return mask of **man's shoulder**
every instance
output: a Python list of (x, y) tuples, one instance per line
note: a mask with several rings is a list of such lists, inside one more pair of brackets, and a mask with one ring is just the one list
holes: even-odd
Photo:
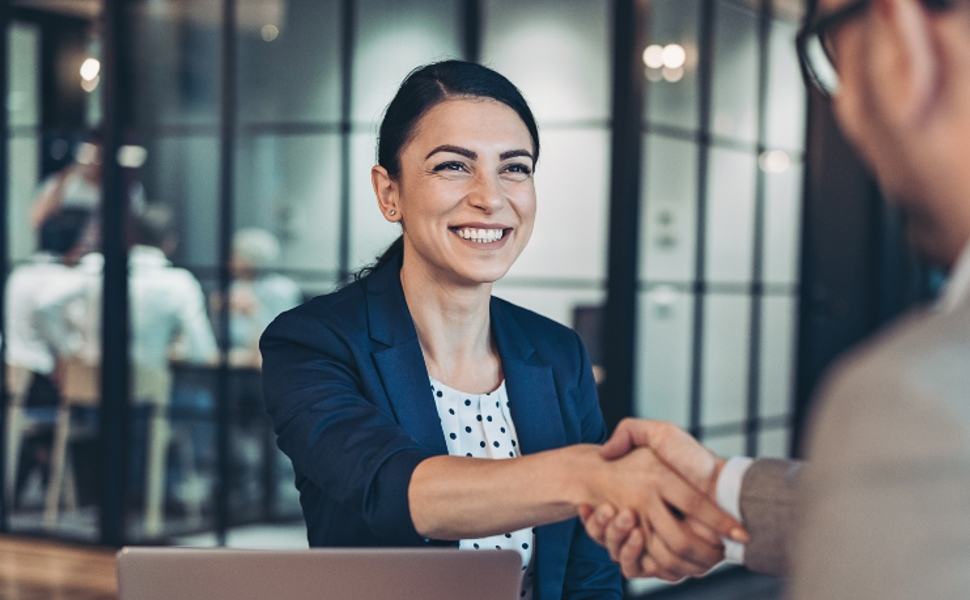
[(951, 456), (970, 452), (970, 403), (967, 393), (970, 383), (970, 309), (963, 309), (947, 315), (924, 312), (904, 317), (849, 354), (834, 367), (820, 389), (817, 408), (812, 425), (812, 457), (830, 455), (838, 464), (854, 463), (930, 460), (943, 455)]
[(794, 597), (919, 597), (920, 591), (937, 589), (938, 582), (951, 587), (953, 576), (967, 560), (968, 536), (965, 501), (970, 493), (970, 373), (970, 310), (962, 309), (952, 314), (922, 313), (900, 320), (840, 362), (825, 384), (813, 410), (808, 462), (798, 482), (800, 532), (793, 556), (797, 556)]
[(135, 268), (130, 271), (131, 284), (133, 287), (153, 289), (170, 292), (176, 295), (184, 293), (186, 288), (201, 288), (201, 283), (193, 272), (185, 268), (168, 264), (142, 268)]
[(16, 282), (23, 281), (32, 281), (36, 279), (41, 279), (53, 277), (60, 277), (68, 275), (72, 272), (71, 268), (59, 262), (27, 262), (12, 269), (8, 277), (8, 285), (12, 285)]
[(956, 390), (955, 383), (970, 382), (970, 369), (961, 368), (970, 361), (970, 306), (948, 314), (926, 311), (913, 312), (897, 320), (857, 347), (836, 363), (831, 381), (851, 384), (860, 381), (870, 384), (885, 385), (879, 382), (906, 382), (904, 389), (914, 388), (920, 390)]

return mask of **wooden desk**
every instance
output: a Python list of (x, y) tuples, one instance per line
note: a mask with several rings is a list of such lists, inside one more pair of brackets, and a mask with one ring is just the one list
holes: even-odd
[(85, 547), (14, 537), (0, 536), (0, 598), (8, 600), (118, 600), (115, 564), (115, 550), (95, 547)]

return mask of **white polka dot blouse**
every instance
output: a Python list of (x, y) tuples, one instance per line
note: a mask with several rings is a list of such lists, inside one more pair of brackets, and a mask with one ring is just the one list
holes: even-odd
[[(509, 410), (509, 402), (504, 381), (494, 392), (486, 394), (469, 394), (454, 390), (431, 378), (431, 384), (449, 455), (497, 459), (513, 458), (519, 456), (518, 440)], [(478, 539), (460, 540), (459, 547), (463, 550), (490, 549), (515, 549), (522, 555), (522, 577), (521, 598), (531, 599), (533, 587), (535, 532), (533, 527), (499, 535)]]

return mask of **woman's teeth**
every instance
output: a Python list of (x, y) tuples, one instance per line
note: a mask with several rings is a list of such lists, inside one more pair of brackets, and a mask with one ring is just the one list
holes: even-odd
[(503, 238), (505, 234), (505, 229), (489, 229), (467, 228), (459, 228), (455, 230), (458, 235), (464, 239), (478, 243), (489, 243), (497, 241)]

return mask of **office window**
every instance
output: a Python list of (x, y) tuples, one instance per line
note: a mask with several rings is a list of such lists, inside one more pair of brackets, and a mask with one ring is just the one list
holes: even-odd
[[(668, 419), (688, 428), (706, 444), (722, 454), (788, 455), (791, 436), (796, 333), (806, 93), (799, 76), (794, 41), (800, 3), (774, 2), (770, 10), (756, 2), (680, 2), (652, 1), (645, 24), (646, 38), (643, 57), (646, 81), (639, 252), (639, 283), (634, 412), (638, 416)], [(653, 587), (638, 583), (635, 590)]]
[[(536, 224), (530, 243), (508, 275), (495, 285), (495, 294), (568, 325), (576, 325), (577, 311), (603, 306), (605, 295), (610, 127), (610, 2), (600, 1), (544, 1), (525, 3), (508, 0), (486, 0), (483, 4), (482, 61), (506, 76), (522, 90), (538, 122), (542, 146), (535, 176), (537, 199)], [(594, 326), (585, 332), (594, 363), (598, 360)]]
[[(508, 76), (523, 91), (538, 120), (543, 148), (535, 177), (538, 209), (533, 239), (494, 293), (581, 331), (596, 364), (604, 361), (599, 323), (607, 293), (613, 125), (614, 5), (607, 0), (415, 0), (244, 0), (228, 15), (221, 0), (130, 0), (124, 18), (131, 117), (123, 132), (133, 216), (150, 207), (170, 207), (179, 243), (167, 248), (169, 261), (197, 281), (205, 320), (219, 351), (186, 359), (179, 339), (161, 370), (140, 369), (138, 333), (131, 336), (132, 415), (125, 508), (126, 542), (233, 543), (226, 535), (250, 524), (302, 525), (290, 461), (278, 451), (262, 405), (256, 339), (268, 320), (243, 318), (258, 286), (271, 280), (288, 291), (275, 313), (344, 284), (401, 233), (379, 213), (370, 180), (379, 120), (404, 76), (416, 66), (448, 57), (474, 58)], [(634, 415), (675, 421), (721, 452), (784, 455), (790, 439), (799, 279), (805, 100), (792, 43), (800, 10), (789, 0), (765, 3), (724, 0), (654, 0), (649, 6), (640, 74), (648, 88), (642, 108), (640, 189)], [(8, 243), (12, 266), (26, 261), (37, 247), (28, 216), (40, 182), (71, 161), (89, 128), (121, 118), (104, 112), (95, 60), (103, 59), (99, 6), (78, 9), (25, 0), (10, 29)], [(20, 482), (28, 501), (10, 512), (14, 531), (93, 541), (102, 527), (93, 448), (98, 435), (96, 409), (80, 415), (76, 438), (68, 442), (57, 516), (45, 515), (44, 481)], [(49, 52), (70, 54), (69, 111), (49, 102), (44, 58)], [(247, 268), (235, 263), (236, 241), (257, 253)], [(132, 331), (140, 317), (132, 299)]]

